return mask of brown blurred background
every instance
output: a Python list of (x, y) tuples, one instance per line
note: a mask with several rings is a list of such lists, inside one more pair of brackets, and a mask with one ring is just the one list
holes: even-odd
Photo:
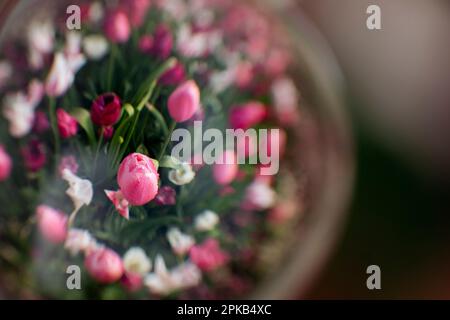
[[(314, 21), (327, 39), (336, 55), (346, 77), (349, 91), (349, 110), (352, 116), (357, 147), (357, 180), (347, 228), (333, 255), (306, 298), (450, 298), (450, 49), (450, 0), (303, 0), (301, 4), (309, 17)], [(366, 8), (373, 3), (381, 7), (382, 30), (371, 31), (366, 28)], [(366, 267), (372, 264), (380, 265), (382, 290), (369, 291), (366, 287)]]

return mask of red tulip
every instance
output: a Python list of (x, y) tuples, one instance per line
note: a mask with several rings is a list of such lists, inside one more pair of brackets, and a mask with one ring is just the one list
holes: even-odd
[(121, 114), (121, 109), (122, 107), (120, 99), (116, 94), (112, 93), (105, 93), (96, 98), (93, 102), (91, 108), (91, 118), (94, 124), (105, 127), (109, 127), (115, 124), (119, 121)]

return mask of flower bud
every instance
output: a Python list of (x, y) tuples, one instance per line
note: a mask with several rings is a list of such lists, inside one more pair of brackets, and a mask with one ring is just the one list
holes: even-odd
[(44, 166), (46, 162), (46, 158), (45, 147), (40, 141), (36, 140), (31, 140), (29, 144), (22, 150), (22, 154), (24, 159), (25, 165), (27, 169), (33, 172), (37, 172)]
[(102, 248), (93, 251), (88, 254), (85, 260), (85, 266), (90, 275), (96, 280), (101, 283), (106, 284), (112, 283), (120, 279), (124, 272), (124, 268), (123, 263), (119, 255), (115, 252), (110, 249), (106, 248)]
[(105, 127), (109, 127), (117, 123), (120, 118), (121, 114), (121, 107), (122, 109), (120, 98), (116, 94), (112, 93), (105, 93), (96, 98), (93, 102), (91, 108), (91, 118), (94, 124)]
[(152, 49), (151, 50), (151, 54), (160, 58), (161, 59), (167, 59), (172, 51), (173, 43), (173, 38), (172, 34), (170, 30), (167, 26), (163, 25), (158, 25), (154, 33)]
[(176, 192), (172, 187), (168, 186), (164, 186), (160, 188), (158, 193), (155, 198), (155, 203), (159, 205), (174, 205), (176, 202)]
[(114, 11), (110, 11), (107, 15), (105, 19), (104, 26), (105, 34), (109, 40), (115, 43), (123, 43), (127, 42), (130, 36), (131, 30), (130, 23), (128, 18), (125, 12), (121, 10), (116, 10)]
[(63, 213), (45, 205), (41, 205), (37, 208), (36, 212), (38, 224), (38, 227), (42, 235), (48, 240), (53, 243), (61, 243), (65, 240), (67, 233), (67, 216)]
[(56, 113), (57, 115), (57, 122), (60, 135), (63, 139), (69, 138), (77, 134), (78, 128), (78, 124), (76, 119), (72, 117), (72, 116), (62, 109), (58, 109)]
[(217, 240), (209, 238), (203, 244), (199, 245), (194, 245), (190, 250), (190, 260), (195, 264), (203, 271), (207, 272), (212, 271), (225, 264), (229, 260), (229, 256), (226, 252), (222, 251)]
[(129, 155), (124, 159), (119, 168), (117, 178), (118, 184), (124, 197), (129, 201), (130, 205), (139, 206), (143, 205), (154, 199), (158, 191), (158, 183), (159, 175), (152, 160), (148, 157), (142, 154), (134, 153)]
[(177, 122), (183, 122), (189, 120), (195, 113), (199, 109), (200, 105), (200, 91), (197, 85), (193, 80), (189, 80), (178, 87), (170, 96), (168, 100), (168, 107), (170, 116)]

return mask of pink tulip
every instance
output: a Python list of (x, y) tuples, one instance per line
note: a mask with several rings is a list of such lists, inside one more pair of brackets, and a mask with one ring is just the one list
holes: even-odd
[(189, 120), (196, 112), (200, 107), (200, 91), (197, 85), (193, 80), (189, 80), (180, 85), (170, 96), (168, 100), (168, 108), (170, 116), (177, 122), (183, 122)]
[(227, 185), (233, 181), (236, 177), (238, 173), (238, 167), (236, 155), (234, 151), (230, 150), (226, 150), (223, 154), (221, 163), (215, 163), (213, 166), (213, 177), (216, 183), (220, 185)]
[(181, 62), (177, 62), (177, 64), (172, 68), (167, 71), (160, 77), (159, 82), (160, 84), (165, 85), (178, 85), (183, 81), (184, 81), (186, 75), (184, 66)]
[(67, 231), (67, 216), (63, 213), (45, 205), (40, 205), (36, 210), (38, 225), (40, 231), (43, 236), (48, 240), (53, 243), (62, 243), (66, 239)]
[(153, 44), (151, 50), (151, 54), (162, 59), (167, 59), (172, 51), (173, 43), (173, 37), (171, 32), (168, 26), (164, 25), (160, 25), (156, 28), (153, 39)]
[(143, 205), (154, 199), (158, 191), (158, 185), (159, 175), (152, 160), (148, 157), (142, 154), (134, 153), (127, 156), (120, 165), (117, 178), (118, 184), (125, 198), (129, 201), (130, 205), (139, 206)]
[(190, 257), (191, 261), (195, 264), (203, 271), (209, 272), (214, 270), (228, 262), (229, 256), (226, 252), (222, 251), (217, 240), (209, 238), (203, 244), (199, 245), (194, 245), (190, 250)]
[(154, 40), (153, 41), (153, 36), (147, 34), (140, 37), (139, 42), (138, 46), (140, 51), (147, 54), (151, 52), (153, 46)]
[(155, 198), (155, 203), (159, 205), (174, 205), (176, 202), (176, 192), (172, 187), (168, 186), (164, 186), (160, 188), (158, 193)]
[(266, 118), (267, 114), (267, 109), (262, 103), (254, 101), (255, 102), (250, 102), (240, 106), (234, 106), (230, 112), (229, 122), (234, 129), (241, 129), (245, 130), (258, 124)]
[(56, 113), (59, 132), (62, 138), (66, 139), (76, 135), (76, 134), (78, 130), (78, 124), (76, 119), (72, 117), (72, 116), (62, 109), (58, 109)]
[(93, 102), (91, 108), (91, 118), (93, 123), (99, 126), (107, 127), (111, 126), (115, 124), (119, 121), (121, 114), (122, 109), (122, 105), (119, 97), (114, 93), (106, 93), (97, 97)]
[(132, 27), (140, 27), (143, 23), (146, 15), (151, 4), (151, 0), (121, 0), (120, 5), (125, 11), (129, 17)]
[(45, 146), (39, 141), (34, 139), (29, 142), (29, 144), (22, 150), (22, 154), (24, 159), (25, 165), (27, 169), (33, 172), (37, 172), (45, 165), (47, 157), (46, 156)]
[(0, 146), (0, 182), (7, 180), (10, 175), (12, 167), (12, 161), (10, 157), (1, 144)]
[(129, 38), (131, 33), (131, 29), (130, 22), (126, 14), (123, 10), (115, 10), (107, 13), (104, 24), (104, 28), (106, 37), (111, 41), (115, 43), (123, 43), (127, 42)]
[(124, 272), (124, 268), (123, 263), (120, 257), (117, 253), (110, 249), (106, 248), (102, 248), (93, 251), (88, 254), (85, 260), (85, 266), (90, 275), (96, 280), (101, 283), (105, 284), (109, 284), (118, 281), (122, 276)]

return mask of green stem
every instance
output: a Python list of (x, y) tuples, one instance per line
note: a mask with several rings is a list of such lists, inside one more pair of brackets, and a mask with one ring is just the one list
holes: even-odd
[(169, 133), (169, 129), (165, 120), (163, 116), (155, 106), (148, 104), (147, 103), (147, 108), (149, 111), (157, 120), (162, 126), (163, 132), (164, 130), (164, 135), (168, 135)]
[(109, 59), (108, 71), (107, 80), (106, 90), (109, 91), (113, 90), (112, 89), (112, 81), (114, 70), (114, 64), (116, 53), (116, 48), (114, 44), (112, 45), (111, 46), (111, 51)]
[(177, 123), (174, 121), (172, 121), (170, 126), (169, 131), (166, 137), (165, 141), (161, 150), (158, 156), (158, 159), (156, 159), (160, 162), (162, 158), (163, 157), (171, 139), (172, 134), (175, 128)]
[(104, 127), (102, 127), (100, 133), (100, 135), (96, 150), (94, 158), (94, 162), (93, 171), (92, 173), (94, 177), (95, 176), (96, 168), (97, 168), (98, 156), (100, 152), (101, 146), (103, 142), (104, 137)]
[(54, 142), (55, 156), (58, 157), (60, 150), (60, 139), (57, 122), (56, 115), (56, 102), (54, 98), (49, 98), (49, 102), (48, 106), (49, 108), (49, 112), (50, 122), (54, 138)]

